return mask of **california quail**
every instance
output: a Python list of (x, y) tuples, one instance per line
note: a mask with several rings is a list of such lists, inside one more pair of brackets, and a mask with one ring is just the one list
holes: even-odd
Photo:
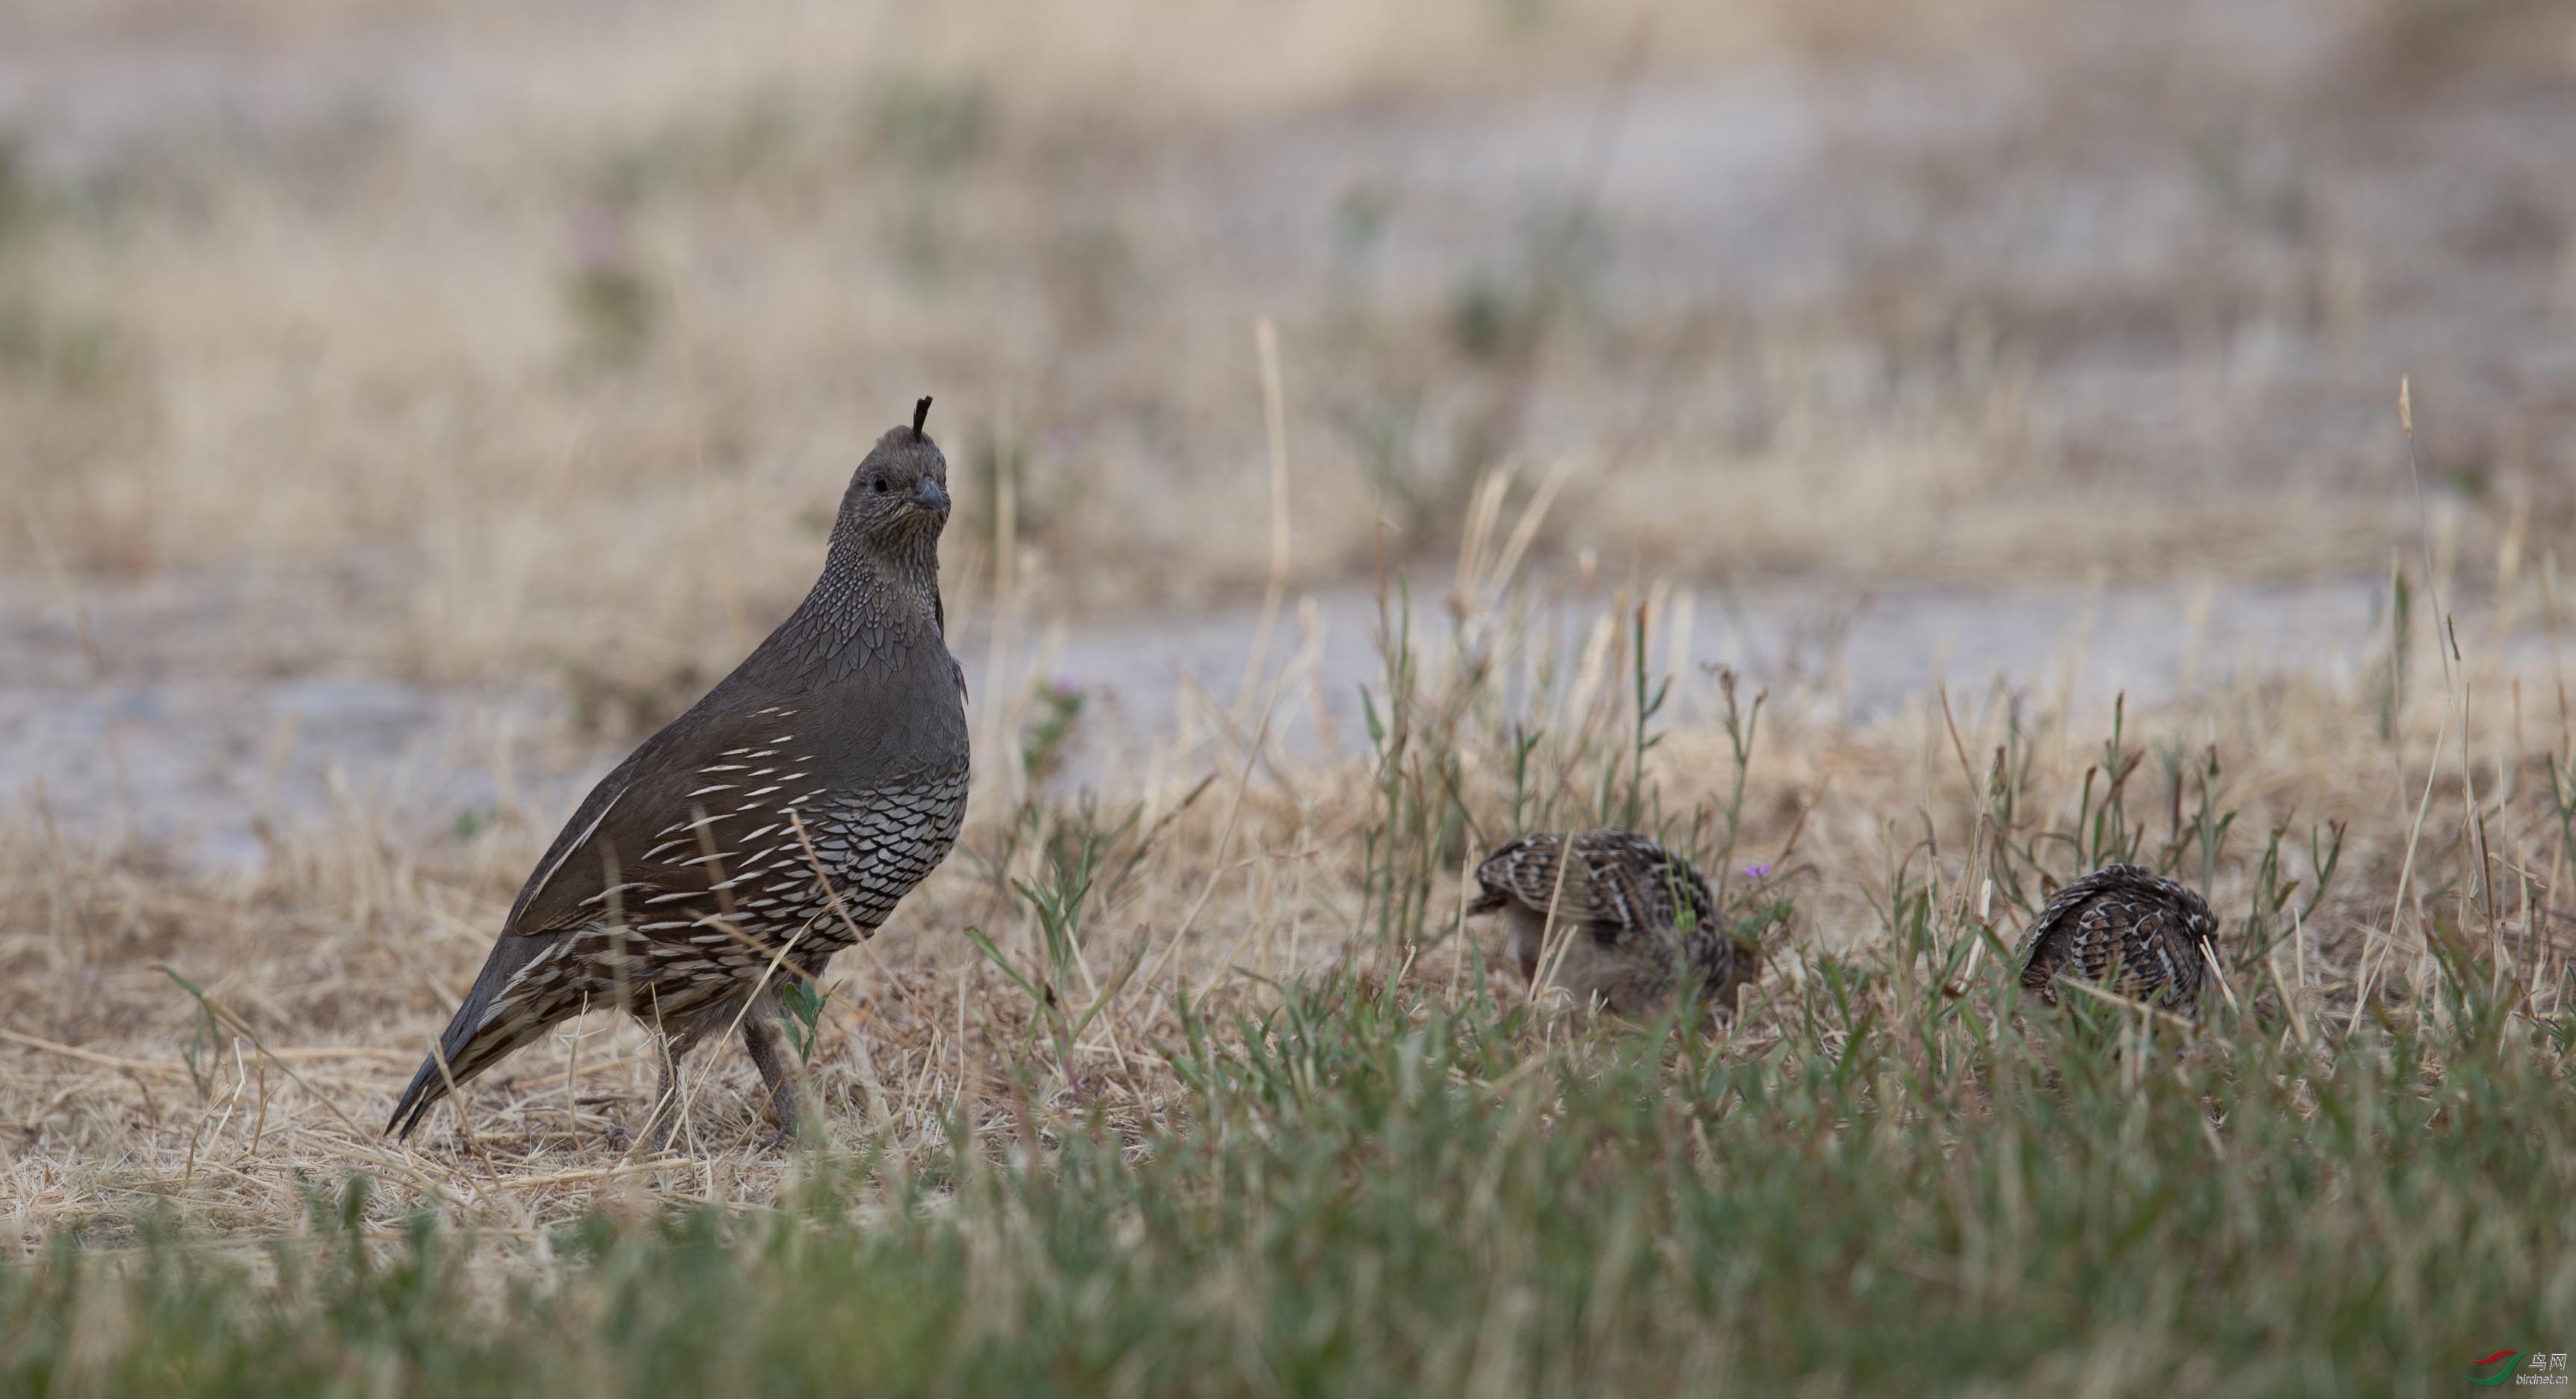
[(2025, 934), (2019, 954), (2021, 986), (2044, 1004), (2057, 1004), (2056, 981), (2063, 976), (2099, 983), (2119, 995), (2156, 1006), (2188, 1019), (2196, 1014), (2213, 954), (2217, 922), (2205, 900), (2193, 889), (2136, 865), (2110, 864), (2063, 887), (2046, 904)]
[(779, 1053), (777, 992), (789, 978), (817, 979), (832, 955), (871, 933), (954, 846), (966, 804), (969, 763), (963, 675), (944, 643), (936, 544), (949, 512), (943, 455), (921, 428), (931, 399), (921, 398), (910, 426), (889, 430), (860, 463), (839, 507), (823, 572), (801, 605), (708, 695), (638, 748), (591, 791), (524, 884), (480, 975), (397, 1105), (388, 1129), (407, 1136), (440, 1098), (564, 1020), (596, 1007), (623, 1007), (660, 1033), (660, 1084), (642, 1134), (651, 1149), (666, 1143), (676, 1118), (678, 1064), (702, 1039), (739, 1023), (783, 1132), (795, 1131), (797, 1109)]
[[(1467, 909), (1469, 913), (1504, 913), (1513, 955), (1523, 976), (1535, 981), (1541, 969), (1551, 917), (1563, 948), (1551, 972), (1551, 983), (1585, 1004), (1596, 1002), (1628, 1015), (1652, 1011), (1682, 985), (1695, 981), (1704, 1005), (1732, 1016), (1744, 986), (1760, 975), (1759, 947), (1731, 939), (1719, 923), (1709, 885), (1689, 861), (1645, 837), (1614, 828), (1574, 834), (1529, 834), (1497, 847), (1475, 871), (1482, 892)], [(1570, 838), (1576, 860), (1562, 859)]]

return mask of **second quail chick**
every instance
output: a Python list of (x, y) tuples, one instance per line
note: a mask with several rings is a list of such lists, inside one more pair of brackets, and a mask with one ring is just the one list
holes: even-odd
[(2057, 980), (2069, 978), (2098, 983), (2118, 995), (2155, 1006), (2187, 1019), (2195, 1016), (2211, 972), (2217, 921), (2206, 901), (2195, 890), (2136, 865), (2111, 864), (2063, 886), (2034, 919), (2019, 948), (2020, 982), (2026, 993), (2048, 1006), (2058, 1003)]
[[(1728, 937), (1720, 925), (1707, 881), (1689, 861), (1642, 835), (1613, 828), (1577, 833), (1534, 833), (1494, 849), (1475, 872), (1481, 892), (1467, 912), (1503, 914), (1512, 956), (1524, 977), (1535, 982), (1545, 965), (1551, 984), (1582, 1002), (1633, 1015), (1653, 1012), (1694, 982), (1708, 1011), (1733, 1016), (1744, 986), (1759, 977), (1760, 949)], [(1552, 926), (1561, 953), (1547, 946)]]

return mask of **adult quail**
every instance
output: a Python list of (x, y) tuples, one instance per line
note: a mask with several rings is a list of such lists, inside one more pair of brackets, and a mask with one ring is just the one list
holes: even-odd
[(479, 976), (396, 1106), (388, 1129), (406, 1137), (439, 1099), (564, 1020), (591, 1008), (623, 1007), (659, 1033), (660, 1082), (641, 1136), (651, 1150), (666, 1144), (678, 1113), (678, 1065), (701, 1040), (739, 1025), (783, 1134), (797, 1130), (797, 1107), (780, 1054), (778, 991), (793, 978), (818, 979), (830, 957), (873, 932), (954, 846), (966, 806), (969, 762), (963, 675), (944, 643), (936, 545), (950, 509), (944, 457), (922, 428), (931, 399), (921, 398), (910, 425), (887, 431), (859, 465), (840, 503), (823, 572), (803, 602), (722, 682), (623, 761), (590, 792), (526, 881)]
[(2062, 887), (2040, 912), (2025, 935), (2018, 954), (2021, 987), (2043, 1004), (2056, 1005), (2060, 977), (2099, 983), (2120, 996), (2154, 1005), (2185, 1018), (2195, 1016), (2212, 964), (2217, 921), (2202, 896), (2189, 887), (2131, 864), (2111, 864)]
[[(1490, 853), (1475, 872), (1482, 893), (1467, 906), (1469, 914), (1504, 913), (1511, 953), (1524, 977), (1535, 983), (1545, 963), (1552, 983), (1578, 1001), (1633, 1015), (1658, 1009), (1678, 989), (1695, 983), (1704, 1007), (1733, 1016), (1743, 987), (1760, 975), (1759, 947), (1732, 939), (1720, 925), (1707, 881), (1689, 861), (1644, 836), (1615, 828), (1575, 834), (1537, 833), (1511, 840)], [(1558, 947), (1548, 946), (1551, 924)]]

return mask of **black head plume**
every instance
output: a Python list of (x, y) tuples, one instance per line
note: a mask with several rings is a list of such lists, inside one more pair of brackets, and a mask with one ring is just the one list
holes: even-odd
[(933, 400), (931, 396), (923, 396), (917, 401), (912, 422), (912, 429), (917, 437), (922, 435), (925, 421)]

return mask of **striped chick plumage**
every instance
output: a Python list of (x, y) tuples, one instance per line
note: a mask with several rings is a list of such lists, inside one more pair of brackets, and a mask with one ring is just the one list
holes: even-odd
[(2018, 951), (2021, 987), (2045, 1004), (2057, 1004), (2060, 978), (2081, 980), (2187, 1018), (2196, 1016), (2213, 960), (2217, 921), (2208, 904), (2196, 890), (2137, 865), (2111, 864), (2061, 887), (2033, 921)]
[(1714, 1013), (1734, 1014), (1744, 986), (1760, 975), (1760, 951), (1727, 937), (1707, 881), (1688, 860), (1636, 832), (1607, 828), (1579, 833), (1534, 833), (1509, 841), (1492, 852), (1474, 873), (1481, 891), (1467, 912), (1503, 914), (1511, 953), (1523, 976), (1535, 983), (1541, 974), (1576, 1000), (1632, 1015), (1653, 1012), (1686, 985), (1696, 984), (1703, 1004)]

